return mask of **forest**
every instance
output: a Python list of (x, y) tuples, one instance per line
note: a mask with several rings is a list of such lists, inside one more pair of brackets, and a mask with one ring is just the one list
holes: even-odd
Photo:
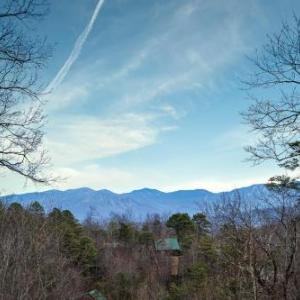
[[(87, 292), (96, 290), (105, 299), (241, 299), (299, 299), (300, 259), (300, 222), (299, 187), (297, 182), (287, 177), (275, 177), (267, 185), (272, 192), (272, 199), (258, 199), (264, 203), (271, 200), (272, 204), (265, 209), (249, 207), (237, 193), (235, 199), (228, 199), (224, 196), (222, 202), (192, 216), (184, 213), (176, 213), (166, 218), (158, 215), (149, 216), (143, 223), (133, 222), (129, 216), (114, 216), (105, 221), (89, 216), (81, 225), (74, 217), (70, 211), (55, 208), (47, 214), (37, 201), (25, 208), (16, 202), (9, 205), (2, 204), (0, 212), (1, 261), (0, 272), (1, 276), (0, 287), (1, 299), (93, 299)], [(174, 247), (168, 245), (166, 241), (171, 239), (178, 240), (178, 245)]]

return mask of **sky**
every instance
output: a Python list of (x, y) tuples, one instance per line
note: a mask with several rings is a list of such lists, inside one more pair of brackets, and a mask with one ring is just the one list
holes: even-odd
[(38, 24), (37, 33), (48, 37), (48, 41), (55, 46), (47, 67), (42, 73), (45, 91), (49, 92), (45, 109), (48, 118), (45, 130), (45, 146), (52, 160), (52, 171), (62, 179), (51, 187), (34, 185), (18, 176), (1, 171), (1, 192), (6, 194), (42, 190), (51, 188), (66, 189), (86, 186), (97, 190), (106, 188), (116, 192), (125, 192), (145, 187), (160, 189), (164, 191), (203, 188), (212, 191), (223, 191), (266, 181), (271, 176), (281, 172), (270, 162), (256, 167), (245, 161), (249, 155), (243, 150), (245, 146), (255, 142), (255, 137), (243, 123), (240, 113), (249, 106), (250, 101), (242, 87), (241, 80), (254, 69), (246, 56), (252, 56), (266, 41), (266, 35), (278, 31), (282, 21), (289, 21), (294, 13), (300, 10), (300, 1), (262, 0), (241, 1), (236, 0), (63, 0), (52, 0), (49, 15)]

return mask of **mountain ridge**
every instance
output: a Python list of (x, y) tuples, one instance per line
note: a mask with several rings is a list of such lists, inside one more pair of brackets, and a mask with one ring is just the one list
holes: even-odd
[(245, 187), (243, 187), (229, 191), (215, 193), (204, 189), (180, 190), (169, 192), (164, 192), (157, 189), (146, 188), (138, 189), (125, 193), (116, 193), (106, 189), (95, 190), (87, 187), (63, 190), (52, 189), (42, 192), (36, 192), (20, 194), (13, 194), (0, 197), (7, 205), (13, 202), (17, 202), (25, 206), (29, 205), (32, 201), (39, 201), (45, 208), (47, 212), (55, 207), (70, 210), (81, 222), (91, 212), (95, 215), (101, 218), (108, 218), (114, 214), (129, 214), (136, 219), (143, 219), (150, 214), (159, 214), (164, 215), (179, 212), (184, 212), (192, 214), (204, 209), (206, 205), (212, 204), (216, 203), (225, 197), (232, 199), (238, 192), (245, 201), (255, 201), (258, 192), (264, 194), (268, 192), (263, 184), (256, 184)]

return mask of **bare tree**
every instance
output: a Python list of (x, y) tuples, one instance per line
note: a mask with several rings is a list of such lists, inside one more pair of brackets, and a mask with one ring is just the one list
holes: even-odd
[(63, 244), (63, 237), (54, 230), (49, 220), (44, 216), (29, 210), (25, 210), (19, 204), (14, 204), (9, 207), (1, 204), (0, 209), (0, 236), (1, 240), (0, 251), (1, 262), (0, 267), (0, 300), (23, 299), (78, 299), (82, 292), (85, 281), (81, 275), (79, 270), (64, 253)]
[(257, 71), (244, 82), (248, 88), (271, 88), (276, 91), (278, 97), (274, 99), (258, 99), (254, 97), (254, 102), (243, 115), (245, 120), (260, 137), (256, 145), (245, 148), (251, 155), (251, 160), (255, 163), (259, 163), (266, 160), (275, 160), (278, 165), (290, 169), (294, 169), (299, 166), (300, 152), (300, 96), (298, 89), (300, 82), (300, 19), (295, 15), (292, 24), (283, 23), (281, 31), (268, 37), (268, 41), (261, 51), (257, 51), (256, 56), (251, 60), (256, 68)]
[[(231, 199), (225, 199), (215, 207), (216, 211), (215, 220), (220, 222), (221, 233), (218, 237), (218, 242), (225, 246), (221, 252), (222, 260), (233, 269), (226, 268), (232, 271), (230, 278), (235, 278), (239, 288), (243, 287), (246, 290), (238, 289), (238, 298), (249, 299), (299, 299), (299, 202), (297, 181), (286, 176), (278, 176), (270, 179), (267, 185), (269, 193), (256, 193), (256, 204), (250, 206), (238, 193)], [(222, 282), (227, 280), (224, 275)], [(251, 282), (251, 286), (246, 285)]]
[(41, 147), (43, 135), (43, 125), (45, 119), (42, 108), (42, 102), (39, 98), (41, 94), (41, 88), (39, 80), (39, 74), (49, 56), (50, 50), (44, 39), (34, 38), (35, 34), (32, 27), (33, 21), (45, 15), (47, 9), (47, 5), (44, 0), (5, 0), (0, 2), (0, 166), (23, 176), (26, 178), (39, 183), (45, 183), (50, 179), (42, 173), (43, 167), (48, 164), (48, 159)]

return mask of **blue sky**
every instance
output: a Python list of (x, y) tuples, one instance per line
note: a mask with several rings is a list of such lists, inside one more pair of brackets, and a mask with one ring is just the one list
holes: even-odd
[[(107, 188), (117, 192), (127, 191), (145, 186), (165, 190), (204, 188), (214, 191), (221, 191), (264, 181), (280, 171), (271, 164), (253, 167), (244, 160), (248, 157), (242, 147), (256, 140), (242, 122), (240, 114), (250, 103), (242, 89), (239, 79), (253, 69), (246, 56), (250, 55), (266, 41), (266, 34), (278, 31), (281, 20), (289, 20), (294, 12), (299, 11), (300, 1), (262, 0), (241, 1), (237, 0), (169, 0), (105, 0), (89, 33), (69, 70), (47, 98), (46, 112), (48, 116), (45, 140), (45, 145), (52, 157), (53, 171), (65, 179), (54, 187), (63, 189), (87, 186), (97, 189)], [(55, 45), (53, 56), (43, 74), (45, 87), (53, 80), (68, 58), (79, 36), (90, 22), (98, 0), (52, 0), (50, 15), (38, 25), (39, 34), (48, 36), (49, 41)], [(46, 188), (24, 183), (22, 178), (9, 174), (2, 177), (2, 192), (7, 193), (39, 190)]]

